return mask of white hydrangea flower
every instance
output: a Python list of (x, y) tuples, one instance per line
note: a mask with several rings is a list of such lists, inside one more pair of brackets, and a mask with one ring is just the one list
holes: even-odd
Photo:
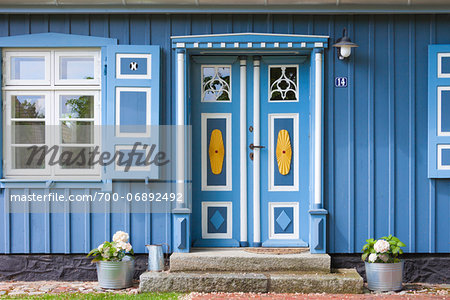
[(103, 246), (104, 244), (103, 243), (99, 245), (97, 249), (99, 250), (97, 251), (102, 251)]
[(122, 251), (120, 250), (125, 250), (127, 245), (125, 242), (119, 241), (121, 242), (117, 242), (116, 245), (117, 250)]
[(129, 237), (128, 233), (121, 231), (117, 231), (113, 236), (113, 241), (117, 243), (120, 242), (124, 242), (124, 243), (128, 242)]
[(368, 261), (372, 263), (376, 261), (378, 256), (377, 255), (376, 253), (373, 253), (369, 255), (368, 260)]
[(385, 240), (380, 239), (375, 243), (374, 248), (377, 253), (384, 253), (388, 252), (390, 248), (390, 243)]
[(127, 243), (125, 246), (125, 250), (128, 252), (130, 252), (132, 249), (132, 247), (130, 243)]

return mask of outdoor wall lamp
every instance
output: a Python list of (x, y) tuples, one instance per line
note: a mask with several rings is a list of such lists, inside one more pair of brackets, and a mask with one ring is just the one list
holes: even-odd
[(350, 38), (347, 35), (347, 30), (344, 26), (343, 32), (343, 36), (341, 38), (337, 39), (335, 44), (332, 46), (337, 48), (337, 52), (339, 60), (343, 60), (351, 55), (351, 48), (356, 47), (358, 47), (358, 45), (352, 42)]

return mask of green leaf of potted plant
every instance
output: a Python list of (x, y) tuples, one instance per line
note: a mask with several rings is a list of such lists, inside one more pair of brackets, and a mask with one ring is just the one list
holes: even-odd
[(398, 258), (399, 255), (403, 253), (401, 247), (407, 246), (395, 236), (390, 235), (387, 237), (383, 237), (377, 240), (371, 239), (366, 240), (367, 244), (364, 245), (362, 249), (363, 252), (362, 259), (365, 263), (366, 275), (369, 289), (375, 291), (397, 291), (402, 289), (403, 261)]
[(102, 244), (92, 250), (88, 253), (87, 257), (93, 257), (92, 262), (97, 262), (97, 274), (100, 287), (107, 289), (120, 289), (132, 286), (132, 282), (134, 270), (134, 257), (133, 259), (134, 252), (130, 243), (128, 242), (129, 236), (126, 232), (118, 231), (113, 235), (113, 242), (106, 241)]

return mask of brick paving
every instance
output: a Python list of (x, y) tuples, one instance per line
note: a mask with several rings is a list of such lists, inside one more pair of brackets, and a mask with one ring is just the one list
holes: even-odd
[[(329, 299), (373, 299), (377, 300), (404, 299), (450, 299), (450, 285), (411, 284), (404, 286), (403, 291), (395, 293), (371, 293), (366, 290), (366, 294), (358, 295), (354, 295), (340, 294), (336, 295), (328, 294), (275, 294), (271, 293), (267, 294), (239, 293), (192, 293), (180, 296), (181, 300), (226, 299), (234, 300), (243, 299), (274, 299), (285, 300), (294, 299), (299, 300), (306, 299), (310, 300)], [(94, 294), (99, 293), (129, 294), (132, 295), (138, 293), (138, 282), (136, 281), (133, 287), (121, 290), (106, 290), (99, 287), (97, 282), (73, 282), (51, 281), (36, 281), (32, 282), (18, 281), (4, 281), (0, 283), (0, 297), (7, 295), (11, 296), (24, 295), (35, 296), (45, 294), (78, 293)]]
[(5, 295), (15, 296), (16, 295), (35, 295), (50, 294), (73, 293), (84, 293), (88, 294), (97, 293), (106, 293), (129, 294), (138, 294), (138, 282), (136, 281), (133, 287), (120, 290), (109, 290), (100, 288), (97, 282), (93, 281), (85, 282), (81, 282), (73, 281), (69, 282), (59, 281), (4, 281), (0, 283), (0, 296)]

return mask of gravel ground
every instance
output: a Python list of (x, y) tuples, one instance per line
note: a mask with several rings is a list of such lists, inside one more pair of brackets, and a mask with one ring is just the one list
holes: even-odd
[[(364, 295), (345, 295), (341, 294), (337, 295), (323, 294), (278, 294), (226, 293), (193, 293), (181, 296), (181, 300), (220, 299), (307, 299), (377, 299), (450, 299), (450, 285), (412, 284), (406, 284), (402, 292), (392, 293), (371, 293), (368, 289)], [(128, 294), (130, 295), (138, 293), (138, 282), (136, 281), (133, 287), (122, 290), (105, 290), (99, 287), (97, 282), (73, 282), (51, 281), (37, 281), (33, 282), (15, 281), (4, 281), (0, 283), (0, 297), (7, 295), (11, 296), (20, 295), (35, 295), (50, 294), (73, 293), (84, 293), (88, 294), (103, 293)]]

